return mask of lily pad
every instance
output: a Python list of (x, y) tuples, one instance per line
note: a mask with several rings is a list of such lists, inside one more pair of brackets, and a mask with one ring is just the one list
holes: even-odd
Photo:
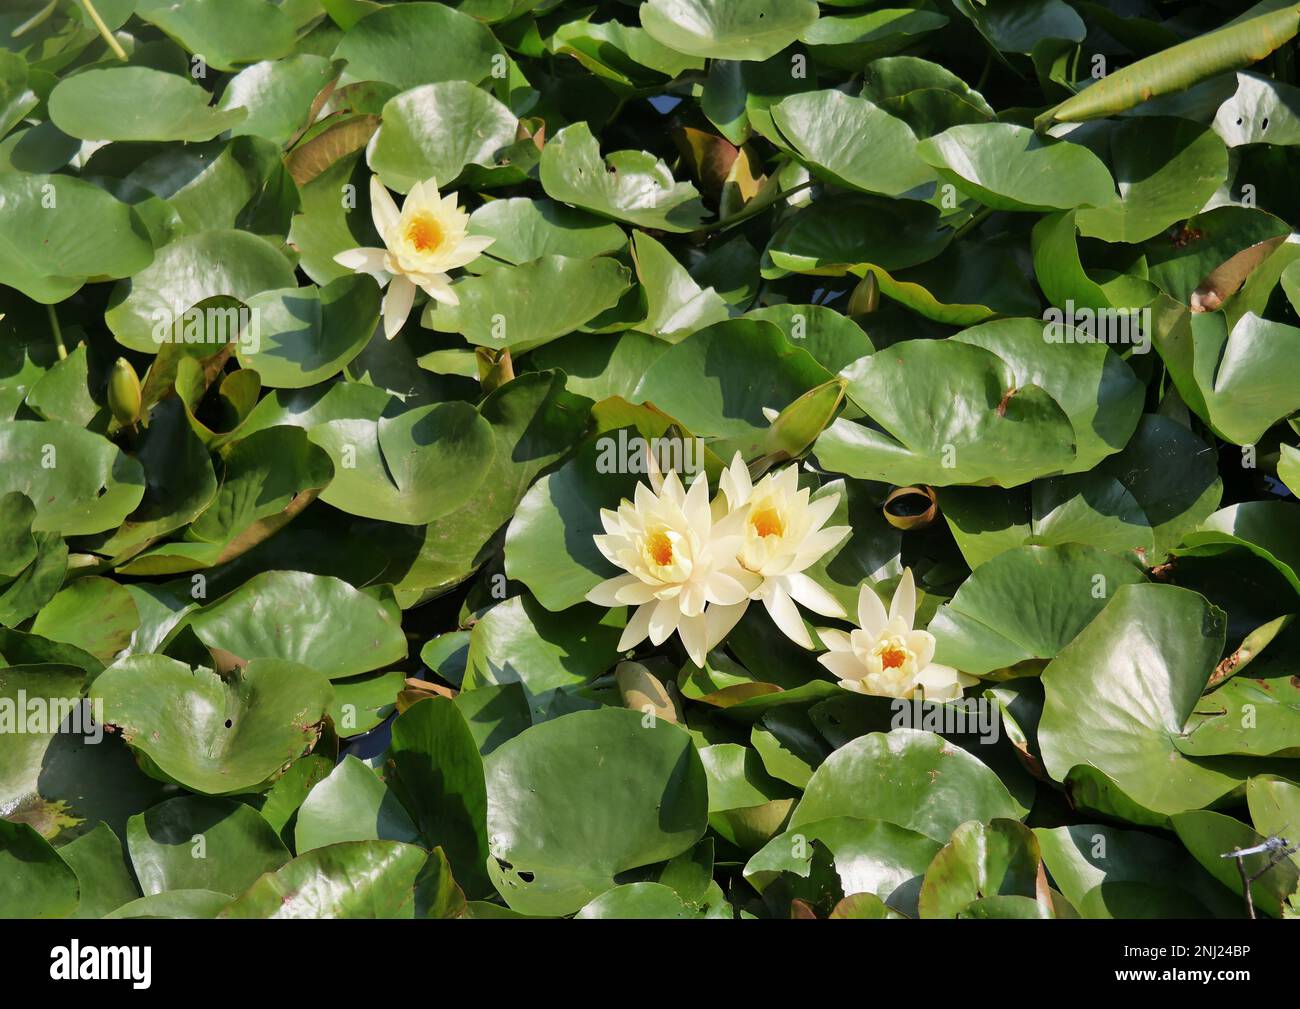
[(382, 919), (414, 917), (415, 883), (428, 854), (417, 846), (389, 840), (341, 841), (305, 852), (275, 871), (262, 875), (248, 890), (225, 906), (217, 916), (225, 919), (303, 918)]
[(599, 146), (587, 123), (579, 122), (560, 130), (544, 147), (540, 164), (540, 177), (543, 188), (552, 199), (619, 221), (670, 232), (686, 232), (701, 227), (708, 215), (694, 186), (687, 182), (676, 182), (664, 162), (643, 151), (617, 151), (602, 159)]
[[(1143, 808), (1165, 816), (1211, 804), (1236, 789), (1241, 781), (1222, 759), (1184, 757), (1174, 745), (1223, 650), (1224, 615), (1197, 593), (1171, 586), (1134, 584), (1120, 587), (1100, 614), (1055, 658), (1042, 675), (1046, 698), (1038, 735), (1045, 768), (1057, 781), (1066, 781), (1076, 765), (1094, 769), (1110, 777), (1125, 796)], [(1130, 702), (1133, 697), (1146, 698), (1140, 706)], [(1085, 695), (1095, 700), (1081, 704), (1077, 698)]]
[(267, 787), (291, 761), (314, 746), (330, 691), (328, 683), (306, 667), (275, 659), (253, 660), (226, 679), (203, 667), (193, 669), (181, 662), (157, 655), (127, 657), (103, 672), (93, 683), (89, 697), (103, 704), (104, 717), (163, 780), (173, 780), (198, 793), (210, 795), (234, 794)]
[(762, 61), (781, 51), (818, 19), (817, 5), (811, 0), (655, 0), (651, 0), (640, 8), (641, 24), (652, 37), (669, 48), (686, 54), (717, 59)]
[(248, 113), (243, 109), (220, 110), (210, 106), (210, 94), (187, 78), (148, 67), (110, 67), (88, 70), (59, 82), (49, 97), (50, 120), (67, 135), (89, 141), (207, 141), (242, 121)]
[(406, 639), (401, 632), (397, 609), (390, 599), (361, 592), (340, 579), (294, 571), (269, 571), (251, 578), (233, 592), (191, 614), (188, 624), (203, 643), (244, 660), (273, 659), (311, 667), (331, 680), (351, 676), (394, 663), (406, 656)]
[(998, 777), (974, 756), (932, 733), (903, 728), (887, 733), (869, 733), (838, 748), (814, 773), (792, 815), (789, 830), (829, 817), (846, 816), (889, 821), (944, 844), (959, 824), (972, 819), (983, 821), (997, 817), (1018, 818), (1015, 803)]
[(493, 859), (487, 864), (494, 883), (512, 908), (528, 914), (560, 915), (574, 912), (611, 886), (615, 874), (672, 857), (688, 849), (704, 832), (707, 813), (707, 789), (704, 772), (689, 736), (682, 729), (660, 720), (653, 728), (643, 728), (641, 712), (605, 709), (572, 714), (534, 726), (496, 749), (487, 759), (488, 839)]

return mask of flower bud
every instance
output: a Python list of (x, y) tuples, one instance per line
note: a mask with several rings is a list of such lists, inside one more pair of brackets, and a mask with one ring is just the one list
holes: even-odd
[(142, 403), (141, 385), (137, 374), (130, 362), (123, 357), (119, 357), (114, 365), (109, 379), (107, 397), (110, 410), (116, 421), (122, 426), (127, 426), (136, 422), (140, 414)]

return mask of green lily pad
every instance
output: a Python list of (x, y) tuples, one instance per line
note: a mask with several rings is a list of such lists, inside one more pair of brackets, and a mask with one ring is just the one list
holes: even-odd
[(820, 436), (813, 449), (822, 465), (835, 472), (902, 485), (922, 483), (940, 486), (962, 483), (1013, 486), (1074, 466), (1075, 436), (1069, 417), (1048, 391), (1033, 383), (1020, 387), (1015, 368), (992, 352), (969, 342), (920, 340), (902, 343), (855, 363), (844, 371), (850, 398), (886, 430), (880, 430), (840, 418)]
[(197, 84), (180, 76), (147, 67), (111, 67), (90, 69), (61, 81), (49, 97), (50, 120), (67, 135), (89, 141), (207, 141), (239, 123), (248, 115), (243, 109), (221, 110), (210, 107), (210, 94)]
[(1068, 415), (1075, 430), (1076, 460), (1068, 471), (1091, 469), (1104, 458), (1126, 447), (1142, 415), (1145, 388), (1128, 365), (1101, 343), (1055, 343), (1044, 340), (1044, 327), (1040, 320), (1007, 319), (985, 323), (957, 334), (953, 339), (990, 350), (1014, 369), (1017, 388), (1035, 385), (1047, 391)]
[(694, 186), (687, 182), (676, 182), (664, 162), (643, 151), (617, 151), (602, 159), (598, 142), (584, 121), (563, 128), (545, 144), (540, 164), (540, 180), (547, 195), (553, 199), (619, 221), (670, 232), (686, 232), (701, 227), (708, 215)]
[(794, 214), (775, 231), (764, 253), (764, 276), (774, 279), (788, 272), (841, 276), (854, 267), (865, 272), (864, 263), (891, 271), (903, 270), (932, 260), (942, 252), (951, 238), (951, 232), (940, 225), (938, 210), (929, 204), (913, 201), (887, 200), (872, 196), (844, 194), (816, 201)]
[(1111, 242), (1137, 243), (1154, 237), (1172, 225), (1198, 213), (1225, 180), (1228, 172), (1227, 150), (1215, 132), (1183, 119), (1145, 117), (1122, 124), (1113, 132), (1110, 139), (1112, 166), (1120, 196), (1120, 204), (1080, 210), (1076, 218), (1083, 235)]
[(817, 20), (818, 10), (814, 0), (651, 0), (640, 7), (641, 23), (650, 36), (670, 49), (695, 56), (727, 60), (766, 60), (794, 42), (800, 34)]
[(476, 83), (492, 74), (497, 63), (505, 60), (505, 54), (489, 29), (477, 20), (443, 4), (419, 2), (375, 8), (347, 31), (334, 50), (333, 57), (347, 61), (346, 75), (349, 80), (386, 82), (403, 91), (430, 83), (458, 80)]
[(82, 649), (106, 663), (128, 646), (140, 620), (135, 602), (128, 590), (108, 578), (91, 576), (76, 580), (56, 594), (37, 614), (31, 626), (32, 633)]
[[(1172, 826), (1185, 846), (1207, 871), (1234, 893), (1245, 895), (1236, 859), (1224, 858), (1224, 854), (1238, 848), (1256, 847), (1265, 839), (1249, 826), (1229, 816), (1205, 810), (1182, 812), (1172, 818)], [(1284, 859), (1250, 886), (1255, 907), (1275, 917), (1281, 917), (1289, 898), (1300, 886), (1300, 868), (1290, 859)], [(1258, 854), (1244, 858), (1246, 870), (1252, 876), (1268, 865), (1268, 854)]]
[(230, 895), (213, 891), (201, 890), (173, 890), (162, 893), (148, 895), (124, 904), (105, 917), (116, 920), (137, 919), (213, 919), (231, 899)]
[(228, 652), (241, 659), (276, 659), (313, 668), (330, 679), (348, 677), (397, 662), (406, 656), (406, 641), (401, 631), (399, 611), (391, 599), (360, 591), (340, 579), (297, 571), (269, 571), (249, 579), (233, 592), (201, 608), (189, 617), (189, 625), (204, 644)]
[(348, 755), (325, 778), (314, 786), (298, 810), (295, 829), (295, 850), (302, 853), (331, 844), (348, 841), (385, 840), (419, 843), (420, 837), (411, 819), (394, 793), (373, 771), (354, 756)]
[(258, 62), (237, 73), (226, 86), (217, 107), (224, 111), (244, 107), (247, 116), (230, 130), (232, 136), (253, 135), (284, 145), (308, 125), (307, 120), (313, 101), (337, 75), (336, 65), (324, 57), (306, 52), (279, 59)]
[(62, 860), (53, 847), (29, 825), (0, 819), (0, 916), (7, 918), (26, 918), (37, 919), (70, 917), (76, 908), (79, 898), (79, 884), (74, 870)]
[(745, 878), (762, 890), (781, 872), (792, 872), (806, 879), (813, 870), (814, 843), (830, 851), (843, 893), (847, 895), (870, 894), (892, 906), (914, 914), (921, 881), (934, 856), (940, 851), (941, 843), (920, 833), (883, 819), (860, 819), (845, 815), (801, 824), (777, 836), (749, 860), (744, 869)]
[(581, 260), (559, 255), (548, 255), (518, 266), (502, 265), (482, 275), (461, 280), (453, 287), (460, 303), (454, 307), (431, 300), (422, 317), (422, 325), (440, 332), (461, 333), (470, 344), (494, 348), (510, 348), (516, 355), (572, 332), (616, 304), (630, 286), (628, 270), (609, 256)]
[(12, 665), (0, 671), (0, 696), (15, 714), (24, 711), (19, 705), (22, 697), (43, 699), (39, 722), (34, 712), (25, 732), (0, 732), (0, 807), (10, 819), (32, 824), (41, 833), (60, 843), (84, 834), (102, 820), (113, 830), (124, 833), (128, 817), (157, 799), (161, 787), (138, 771), (130, 752), (117, 737), (103, 733), (103, 712), (81, 703), (86, 670), (66, 663), (64, 656), (41, 656), (34, 664)]
[(324, 501), (351, 514), (410, 525), (425, 524), (448, 514), (465, 504), (483, 481), (492, 462), (492, 433), (489, 423), (466, 402), (440, 403), (403, 410), (401, 402), (381, 394), (368, 397), (337, 419), (332, 418), (309, 429), (309, 438), (327, 452), (334, 464), (335, 477), (321, 494)]
[(1007, 551), (988, 561), (967, 579), (949, 602), (941, 606), (928, 628), (936, 639), (935, 660), (979, 676), (1031, 659), (1052, 659), (1098, 615), (1119, 587), (1144, 581), (1141, 572), (1131, 562), (1081, 544), (1050, 547), (1028, 546)]
[[(266, 241), (244, 231), (215, 230), (181, 238), (163, 247), (150, 265), (116, 287), (104, 320), (119, 342), (130, 349), (151, 354), (159, 353), (163, 344), (172, 342), (203, 343), (208, 353), (220, 352), (223, 343), (241, 341), (237, 310), (226, 305), (201, 305), (211, 299), (224, 296), (246, 304), (258, 293), (295, 287), (292, 268), (282, 255)], [(189, 311), (200, 305), (201, 315)]]
[(712, 287), (702, 288), (664, 246), (643, 232), (637, 231), (634, 236), (633, 245), (637, 273), (647, 301), (647, 318), (637, 325), (637, 329), (670, 343), (677, 343), (693, 332), (729, 318), (727, 304)]
[(954, 6), (969, 19), (990, 45), (1001, 52), (1030, 54), (1044, 40), (1061, 39), (1074, 42), (1081, 42), (1086, 34), (1085, 23), (1072, 7), (1061, 0), (975, 0), (955, 0)]
[(1074, 143), (1044, 141), (1029, 129), (1009, 123), (961, 124), (919, 143), (917, 155), (962, 192), (986, 206), (999, 210), (1048, 212), (1082, 207), (1104, 207), (1117, 201), (1114, 183), (1105, 165), (1086, 148)]
[(370, 148), (367, 160), (388, 188), (404, 193), (417, 184), (431, 178), (443, 187), (451, 184), (467, 165), (500, 166), (508, 148), (515, 143), (519, 120), (507, 107), (486, 92), (464, 81), (452, 80), (426, 85), (403, 92), (384, 105), (383, 123)]
[(549, 200), (513, 197), (486, 202), (470, 215), (469, 234), (491, 236), (495, 242), (485, 251), (485, 256), (517, 265), (554, 255), (578, 259), (586, 259), (617, 251), (626, 245), (626, 235), (617, 224)]
[(428, 845), (443, 847), (460, 884), (476, 895), (491, 892), (487, 876), (488, 839), (485, 830), (488, 803), (484, 782), (484, 765), (473, 736), (457, 706), (447, 698), (424, 698), (396, 718), (387, 764), (392, 770), (390, 785), (406, 806)]
[(566, 392), (564, 378), (553, 371), (516, 377), (486, 397), (479, 407), (480, 415), (491, 425), (494, 447), (489, 470), (475, 494), (456, 510), (424, 527), (388, 527), (398, 537), (398, 551), (416, 556), (392, 575), (398, 597), (405, 605), (428, 594), (435, 594), (467, 578), (488, 557), (491, 538), (507, 523), (536, 475), (565, 455), (587, 425), (589, 403)]
[(74, 917), (80, 919), (97, 919), (138, 898), (140, 893), (131, 870), (127, 865), (121, 843), (107, 823), (101, 822), (91, 831), (69, 842), (59, 849), (59, 855), (75, 872), (80, 893), (80, 898)]
[(772, 107), (771, 115), (780, 132), (807, 166), (837, 185), (889, 196), (898, 196), (935, 181), (934, 171), (917, 155), (917, 140), (909, 126), (864, 98), (855, 98), (835, 90), (807, 92), (788, 96)]
[(294, 759), (314, 746), (330, 692), (327, 682), (306, 667), (275, 659), (255, 659), (226, 679), (203, 667), (194, 668), (157, 654), (125, 658), (99, 675), (91, 686), (90, 698), (103, 704), (105, 721), (118, 727), (124, 740), (165, 780), (173, 780), (200, 794), (223, 795), (265, 788)]
[(366, 275), (354, 275), (337, 279), (321, 288), (313, 286), (263, 292), (248, 299), (249, 309), (259, 314), (260, 346), (246, 353), (242, 344), (238, 352), (241, 366), (256, 369), (264, 387), (303, 388), (334, 376), (356, 357), (370, 340), (380, 317), (380, 294), (374, 281)]
[[(1173, 586), (1136, 584), (1119, 587), (1103, 611), (1058, 655), (1042, 674), (1046, 698), (1038, 733), (1045, 769), (1061, 782), (1080, 764), (1107, 775), (1129, 800), (1154, 813), (1166, 816), (1210, 804), (1238, 788), (1240, 781), (1223, 759), (1185, 757), (1174, 745), (1224, 648), (1224, 616), (1199, 594)], [(1139, 706), (1130, 702), (1135, 696), (1146, 699)]]
[(574, 917), (576, 920), (645, 919), (691, 919), (703, 917), (702, 911), (686, 902), (670, 887), (654, 882), (640, 882), (613, 887), (583, 906)]
[(522, 686), (533, 721), (544, 721), (557, 693), (589, 682), (616, 664), (623, 621), (620, 615), (584, 603), (552, 614), (526, 593), (498, 603), (481, 616), (471, 631), (463, 685), (466, 690), (515, 682)]
[(289, 853), (273, 828), (253, 807), (230, 799), (183, 795), (163, 802), (131, 818), (125, 835), (136, 877), (146, 895), (175, 890), (205, 889), (220, 892), (242, 892), (264, 872), (272, 872), (289, 860)]
[(958, 825), (947, 845), (936, 855), (926, 872), (919, 896), (919, 914), (925, 918), (956, 918), (974, 902), (992, 898), (1018, 897), (1038, 899), (1039, 848), (1033, 832), (1016, 820), (1000, 818), (984, 823), (971, 821)]
[(286, 56), (295, 44), (295, 26), (290, 16), (280, 7), (258, 0), (192, 0), (182, 5), (168, 0), (137, 0), (135, 11), (137, 16), (159, 28), (190, 52), (200, 56), (207, 65), (226, 72), (239, 65)]
[(511, 908), (528, 914), (559, 915), (572, 913), (610, 887), (617, 873), (673, 857), (690, 848), (704, 833), (707, 814), (707, 789), (704, 772), (689, 736), (682, 729), (661, 720), (645, 729), (640, 712), (602, 709), (571, 714), (534, 726), (496, 749), (487, 759), (488, 837), (492, 858), (488, 865), (493, 881)]
[(1044, 863), (1060, 892), (1087, 917), (1123, 917), (1123, 905), (1115, 906), (1123, 897), (1120, 885), (1145, 885), (1144, 896), (1153, 903), (1154, 909), (1167, 910), (1172, 900), (1196, 902), (1202, 915), (1212, 908), (1219, 916), (1230, 916), (1237, 908), (1226, 891), (1173, 843), (1141, 831), (1124, 830), (1101, 824), (1079, 824), (1070, 826), (1034, 829)]
[(33, 531), (80, 535), (116, 528), (140, 502), (145, 491), (142, 466), (102, 436), (63, 422), (10, 421), (0, 423), (0, 495), (19, 490), (36, 504), (36, 515), (31, 527)]
[(971, 754), (932, 733), (902, 728), (886, 733), (869, 733), (843, 745), (816, 769), (792, 815), (789, 830), (830, 817), (845, 816), (888, 821), (945, 844), (955, 828), (967, 820), (985, 821), (997, 817), (1018, 818), (1015, 802), (995, 774)]
[(303, 853), (275, 871), (263, 875), (242, 894), (222, 909), (217, 917), (229, 919), (298, 918), (397, 919), (414, 917), (415, 882), (428, 857), (426, 851), (416, 846), (386, 839), (337, 842)]
[(62, 175), (32, 175), (8, 172), (0, 174), (0, 283), (12, 286), (34, 300), (48, 304), (59, 302), (78, 291), (88, 281), (129, 277), (148, 267), (153, 257), (153, 245), (139, 213), (103, 190), (85, 181)]
[(694, 435), (719, 439), (713, 450), (728, 460), (736, 449), (748, 458), (756, 454), (763, 443), (770, 423), (763, 413), (764, 407), (780, 411), (804, 393), (832, 377), (803, 349), (787, 341), (775, 324), (749, 319), (736, 319), (717, 323), (692, 334), (659, 357), (648, 369), (633, 395), (633, 401), (650, 403), (682, 422)]

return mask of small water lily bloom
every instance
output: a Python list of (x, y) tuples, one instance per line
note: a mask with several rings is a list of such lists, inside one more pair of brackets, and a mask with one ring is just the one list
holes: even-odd
[(961, 697), (963, 688), (978, 682), (977, 678), (932, 661), (935, 649), (935, 638), (927, 631), (914, 629), (916, 594), (912, 571), (908, 568), (891, 600), (888, 612), (875, 592), (865, 583), (861, 588), (857, 613), (859, 628), (849, 633), (831, 629), (819, 629), (819, 635), (830, 650), (818, 657), (819, 661), (840, 679), (841, 686), (859, 693), (896, 698), (911, 698), (919, 687), (927, 700), (953, 700)]
[(372, 219), (386, 248), (357, 248), (338, 253), (333, 259), (348, 269), (373, 276), (381, 287), (388, 285), (382, 308), (386, 338), (394, 339), (410, 313), (417, 288), (424, 290), (431, 298), (452, 306), (460, 302), (451, 285), (448, 271), (472, 263), (495, 239), (467, 234), (469, 215), (457, 205), (457, 195), (440, 196), (434, 179), (415, 184), (400, 209), (376, 175), (370, 181)]
[(637, 484), (633, 502), (624, 499), (617, 510), (601, 509), (605, 534), (593, 537), (604, 556), (626, 572), (598, 585), (587, 594), (587, 600), (602, 606), (636, 606), (617, 647), (622, 652), (648, 638), (657, 646), (676, 632), (692, 662), (703, 667), (708, 650), (716, 646), (742, 616), (749, 600), (736, 559), (742, 540), (746, 510), (729, 513), (714, 521), (706, 475), (700, 474), (687, 492), (674, 470), (663, 478), (652, 464), (650, 475), (654, 487)]
[(799, 489), (797, 467), (793, 466), (765, 475), (755, 487), (738, 451), (719, 482), (731, 510), (748, 507), (738, 559), (752, 599), (761, 600), (777, 627), (792, 640), (806, 648), (814, 647), (795, 603), (799, 603), (824, 616), (841, 617), (846, 615), (840, 602), (803, 572), (851, 533), (850, 526), (823, 527), (839, 503), (838, 493), (811, 502), (808, 488)]

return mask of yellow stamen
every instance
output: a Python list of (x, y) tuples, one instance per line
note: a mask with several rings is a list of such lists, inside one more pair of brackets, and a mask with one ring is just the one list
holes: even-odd
[(907, 651), (892, 645), (884, 649), (880, 654), (883, 669), (889, 669), (901, 667), (905, 663), (907, 656)]
[(765, 507), (751, 514), (751, 524), (760, 537), (766, 537), (774, 535), (778, 536), (784, 534), (784, 523), (780, 513), (775, 507)]
[(657, 565), (666, 566), (673, 562), (673, 547), (671, 541), (665, 533), (661, 531), (651, 534), (647, 541), (646, 548)]
[(410, 220), (406, 227), (406, 238), (417, 251), (424, 253), (437, 249), (442, 242), (444, 237), (441, 226), (433, 216), (426, 213), (417, 215)]

